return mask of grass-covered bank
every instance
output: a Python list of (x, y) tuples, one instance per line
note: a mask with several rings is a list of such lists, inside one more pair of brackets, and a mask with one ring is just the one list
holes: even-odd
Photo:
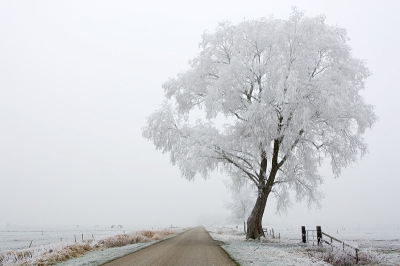
[[(166, 229), (164, 230), (144, 230), (125, 234), (121, 234), (98, 240), (85, 240), (80, 242), (60, 243), (32, 248), (23, 249), (15, 251), (11, 251), (0, 253), (0, 266), (8, 266), (12, 265), (23, 266), (32, 265), (43, 266), (61, 264), (67, 261), (67, 265), (71, 265), (69, 262), (73, 259), (81, 257), (86, 254), (96, 253), (94, 257), (89, 258), (87, 264), (85, 261), (84, 265), (99, 265), (117, 256), (121, 256), (152, 244), (156, 241), (164, 239), (182, 231), (182, 229)], [(105, 253), (105, 258), (97, 260), (95, 256), (100, 256), (100, 253)], [(78, 260), (74, 265), (79, 265), (79, 259)]]

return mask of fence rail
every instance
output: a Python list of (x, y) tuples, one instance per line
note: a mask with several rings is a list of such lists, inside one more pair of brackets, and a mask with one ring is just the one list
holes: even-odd
[[(341, 244), (344, 252), (346, 246), (347, 247), (355, 250), (355, 256), (346, 252), (346, 254), (355, 258), (356, 260), (356, 265), (359, 261), (359, 249), (352, 246), (334, 237), (323, 232), (322, 231), (321, 226), (317, 226), (315, 230), (305, 230), (305, 226), (302, 226), (302, 242), (305, 243), (309, 243), (310, 241), (309, 233), (311, 233), (312, 241), (314, 246), (314, 242), (315, 238), (318, 246), (323, 245), (321, 244), (325, 243), (329, 245), (333, 248), (337, 248), (338, 247), (333, 245), (333, 241), (335, 241)], [(322, 237), (325, 236), (330, 239), (330, 242), (327, 241)]]
[[(359, 259), (358, 252), (359, 254), (359, 249), (352, 246), (344, 242), (323, 232), (322, 231), (322, 235), (323, 235), (330, 238), (330, 242), (327, 241), (323, 239), (323, 243), (324, 242), (329, 245), (333, 247), (333, 240), (342, 244), (343, 248), (344, 251), (345, 247), (345, 246), (355, 250), (355, 255), (356, 263), (360, 262), (359, 261)], [(348, 254), (348, 255), (353, 256), (352, 254)]]

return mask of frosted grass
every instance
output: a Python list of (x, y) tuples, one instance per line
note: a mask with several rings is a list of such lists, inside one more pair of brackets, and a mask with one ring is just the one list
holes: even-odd
[(9, 251), (27, 248), (31, 245), (31, 247), (35, 247), (64, 242), (68, 243), (77, 241), (82, 241), (82, 234), (83, 236), (83, 240), (97, 240), (116, 235), (135, 231), (134, 227), (125, 229), (121, 228), (92, 227), (76, 228), (78, 227), (50, 228), (14, 227), (10, 228), (0, 228), (0, 252), (4, 252)]
[(99, 240), (92, 238), (92, 239), (77, 241), (66, 241), (33, 247), (0, 252), (0, 266), (23, 265), (55, 265), (58, 263), (65, 263), (65, 265), (99, 265), (106, 262), (125, 255), (161, 240), (172, 236), (178, 232), (181, 232), (186, 229), (175, 229), (174, 231), (169, 229), (161, 230), (144, 230), (110, 236)]
[[(324, 250), (312, 245), (312, 242), (308, 245), (301, 243), (301, 227), (297, 228), (287, 227), (268, 228), (268, 231), (274, 229), (275, 240), (269, 235), (261, 241), (245, 240), (245, 236), (242, 226), (235, 227), (229, 226), (211, 226), (206, 228), (214, 239), (225, 242), (227, 244), (222, 246), (226, 251), (242, 265), (332, 265), (323, 261), (323, 259), (349, 262), (354, 260), (339, 249), (332, 249), (327, 247)], [(378, 227), (372, 228), (352, 227), (336, 229), (332, 227), (322, 227), (323, 232), (328, 234), (360, 249), (360, 258), (364, 260), (364, 264), (360, 263), (360, 265), (376, 265), (377, 260), (380, 265), (400, 265), (400, 230), (396, 227)], [(282, 239), (277, 239), (279, 234)], [(346, 250), (347, 254), (352, 250)], [(316, 228), (305, 228), (311, 230)]]

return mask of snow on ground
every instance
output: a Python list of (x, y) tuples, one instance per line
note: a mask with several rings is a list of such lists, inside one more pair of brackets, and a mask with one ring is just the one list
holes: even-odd
[[(348, 265), (353, 265), (354, 258), (347, 256), (355, 251), (352, 249), (345, 250), (325, 247), (321, 248), (312, 245), (312, 239), (309, 245), (300, 242), (301, 233), (299, 227), (298, 230), (291, 228), (281, 228), (275, 230), (275, 236), (280, 235), (281, 239), (274, 239), (267, 235), (267, 238), (261, 238), (262, 241), (246, 240), (242, 229), (235, 229), (231, 226), (211, 226), (206, 228), (214, 239), (225, 243), (222, 247), (241, 265), (331, 265), (323, 261), (322, 257), (342, 263), (347, 260)], [(373, 265), (400, 266), (400, 230), (398, 227), (366, 228), (344, 228), (340, 230), (333, 230), (333, 228), (326, 227), (326, 231), (330, 233), (335, 237), (355, 247), (360, 248), (359, 256), (360, 260), (359, 265)]]
[[(315, 256), (311, 254), (317, 254), (312, 246), (300, 243), (300, 230), (295, 230), (294, 228), (276, 229), (275, 234), (283, 237), (280, 239), (274, 239), (269, 236), (258, 241), (250, 240), (246, 241), (245, 236), (242, 230), (231, 227), (224, 226), (212, 227), (206, 227), (213, 239), (225, 242), (222, 246), (241, 266), (251, 265), (331, 265), (322, 261), (321, 256)], [(378, 263), (371, 263), (368, 265), (400, 265), (400, 230), (397, 228), (388, 228), (384, 230), (371, 229), (345, 230), (335, 230), (328, 228), (327, 232), (333, 232), (334, 236), (354, 246), (360, 248), (360, 252), (364, 252), (366, 256), (379, 257), (384, 258)], [(138, 243), (116, 248), (104, 248), (89, 252), (80, 257), (57, 264), (57, 266), (96, 266), (126, 255), (154, 244), (165, 239), (172, 237), (186, 230), (182, 228), (174, 228), (175, 234), (169, 236), (160, 240), (153, 240), (149, 242)], [(63, 241), (39, 246), (33, 249), (38, 249), (37, 256), (41, 254), (40, 250), (47, 254), (49, 249), (56, 250), (58, 246), (73, 245), (72, 240), (68, 243)], [(23, 265), (35, 265), (27, 263)]]
[(294, 265), (304, 266), (311, 265), (330, 265), (330, 264), (309, 256), (305, 248), (305, 244), (301, 244), (300, 241), (295, 241), (287, 239), (280, 239), (264, 238), (260, 241), (256, 240), (245, 240), (245, 234), (234, 229), (222, 228), (206, 227), (212, 238), (225, 243), (222, 247), (225, 250), (242, 266), (249, 265), (266, 265), (270, 266), (287, 265), (285, 266)]
[(10, 227), (8, 228), (0, 227), (0, 253), (14, 250), (18, 250), (28, 248), (29, 246), (34, 247), (38, 247), (43, 246), (73, 242), (83, 240), (93, 239), (97, 240), (116, 235), (137, 231), (142, 228), (121, 228), (113, 227), (115, 228), (105, 227), (71, 227)]

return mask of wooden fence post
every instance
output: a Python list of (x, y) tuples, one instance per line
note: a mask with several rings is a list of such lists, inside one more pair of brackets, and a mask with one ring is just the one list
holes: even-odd
[(301, 226), (302, 238), (302, 243), (306, 243), (306, 231), (305, 226)]
[(355, 250), (356, 252), (356, 264), (358, 264), (359, 260), (358, 251), (357, 247)]
[(317, 236), (317, 244), (319, 247), (321, 243), (322, 246), (321, 239), (322, 241), (322, 233), (321, 226), (316, 226)]

